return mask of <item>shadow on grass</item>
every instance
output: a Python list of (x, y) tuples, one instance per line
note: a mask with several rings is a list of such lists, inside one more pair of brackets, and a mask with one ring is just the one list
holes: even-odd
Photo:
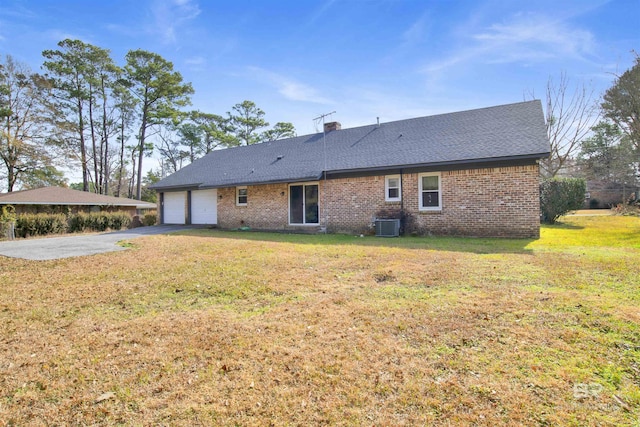
[(534, 239), (479, 238), (434, 236), (424, 237), (407, 237), (385, 238), (370, 236), (361, 237), (357, 236), (340, 234), (303, 234), (253, 231), (225, 231), (213, 229), (195, 229), (178, 232), (173, 234), (181, 235), (233, 239), (249, 241), (277, 242), (298, 244), (321, 245), (352, 245), (376, 247), (418, 249), (473, 253), (481, 254), (520, 253), (533, 253), (527, 247)]
[(584, 226), (568, 223), (557, 221), (556, 223), (552, 224), (544, 224), (544, 227), (547, 227), (552, 229), (556, 229), (577, 230), (581, 230), (585, 228)]

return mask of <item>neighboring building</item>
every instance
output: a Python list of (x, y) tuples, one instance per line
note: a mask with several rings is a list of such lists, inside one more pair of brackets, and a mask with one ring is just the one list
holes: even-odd
[(264, 230), (300, 231), (319, 231), (357, 233), (371, 232), (375, 218), (404, 217), (406, 232), (478, 236), (499, 236), (535, 238), (539, 236), (539, 160), (548, 156), (550, 151), (541, 104), (538, 100), (526, 102), (345, 129), (335, 122), (325, 124), (325, 132), (248, 146), (214, 151), (150, 187), (159, 192), (159, 213), (162, 223), (213, 224), (226, 229), (245, 227)]
[(35, 189), (0, 194), (0, 207), (4, 205), (10, 205), (14, 206), (16, 213), (67, 213), (107, 211), (124, 211), (134, 216), (141, 210), (156, 209), (156, 204), (125, 198), (107, 196), (60, 187), (44, 187)]
[(633, 200), (638, 200), (638, 195), (640, 195), (640, 188), (613, 182), (609, 182), (601, 180), (587, 180), (586, 187), (585, 208), (590, 208), (595, 209), (604, 208), (608, 209)]

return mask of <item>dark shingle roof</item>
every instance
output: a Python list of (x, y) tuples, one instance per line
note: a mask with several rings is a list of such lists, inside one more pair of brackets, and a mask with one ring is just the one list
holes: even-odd
[(219, 187), (276, 182), (290, 182), (319, 179), (325, 169), (328, 174), (335, 173), (431, 166), (522, 159), (538, 159), (548, 156), (550, 149), (540, 100), (411, 119), (328, 132), (323, 143), (323, 133), (297, 137), (248, 146), (214, 151), (155, 184), (151, 188), (162, 189), (186, 187)]
[(0, 204), (5, 205), (69, 205), (92, 206), (134, 206), (145, 209), (156, 208), (155, 204), (147, 202), (125, 198), (107, 196), (60, 187), (45, 187), (35, 189), (12, 192), (10, 193), (0, 194)]

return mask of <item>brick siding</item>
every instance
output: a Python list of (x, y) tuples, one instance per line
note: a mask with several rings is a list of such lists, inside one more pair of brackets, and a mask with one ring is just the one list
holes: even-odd
[[(442, 210), (436, 211), (420, 211), (418, 207), (419, 195), (419, 173), (402, 174), (402, 202), (385, 202), (385, 175), (332, 179), (320, 182), (320, 226), (327, 226), (328, 232), (349, 233), (372, 233), (375, 216), (402, 209), (408, 214), (407, 231), (419, 234), (539, 238), (539, 171), (536, 165), (441, 171)], [(315, 231), (320, 227), (288, 226), (288, 184), (268, 184), (248, 187), (248, 206), (235, 206), (235, 187), (218, 189), (218, 226), (228, 229), (246, 226), (254, 229)]]
[[(418, 212), (419, 227), (424, 233), (478, 236), (538, 238), (540, 222), (539, 187), (539, 171), (537, 165), (449, 171), (442, 173), (442, 212)], [(412, 186), (406, 190), (409, 210), (414, 213), (417, 209), (417, 175), (407, 180)]]
[(247, 206), (236, 206), (236, 187), (218, 189), (218, 226), (227, 229), (246, 227), (263, 230), (285, 230), (293, 228), (288, 226), (288, 184), (267, 184), (247, 187)]

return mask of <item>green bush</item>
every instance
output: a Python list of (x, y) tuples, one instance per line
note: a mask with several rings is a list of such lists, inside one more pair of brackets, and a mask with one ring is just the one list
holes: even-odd
[(152, 226), (156, 224), (157, 222), (157, 214), (153, 213), (148, 213), (144, 215), (142, 222), (144, 226)]
[(131, 218), (127, 213), (121, 212), (94, 212), (90, 213), (80, 213), (70, 216), (68, 222), (69, 228), (69, 232), (76, 232), (93, 231), (100, 232), (108, 230), (120, 230), (129, 226), (131, 222)]
[(84, 232), (87, 226), (88, 219), (87, 221), (88, 214), (82, 213), (74, 214), (69, 216), (68, 221), (68, 233), (75, 233)]
[(129, 214), (122, 212), (118, 212), (112, 214), (109, 228), (113, 230), (120, 230), (124, 228), (129, 228), (131, 221), (131, 217)]
[(586, 189), (586, 184), (584, 179), (570, 178), (556, 178), (543, 181), (540, 185), (540, 194), (541, 220), (546, 223), (552, 224), (556, 222), (560, 216), (564, 215), (570, 211), (579, 209), (583, 206)]
[(63, 214), (22, 214), (17, 216), (16, 220), (15, 233), (17, 237), (42, 236), (52, 234), (58, 234), (66, 232), (67, 228), (67, 217)]
[(124, 228), (128, 228), (131, 222), (131, 218), (127, 213), (121, 212), (95, 212), (91, 213), (80, 213), (67, 216), (63, 214), (22, 214), (16, 217), (15, 235), (18, 237), (41, 236), (50, 234), (69, 233), (74, 233), (88, 231), (93, 231), (100, 232), (108, 230), (112, 230), (116, 231)]

